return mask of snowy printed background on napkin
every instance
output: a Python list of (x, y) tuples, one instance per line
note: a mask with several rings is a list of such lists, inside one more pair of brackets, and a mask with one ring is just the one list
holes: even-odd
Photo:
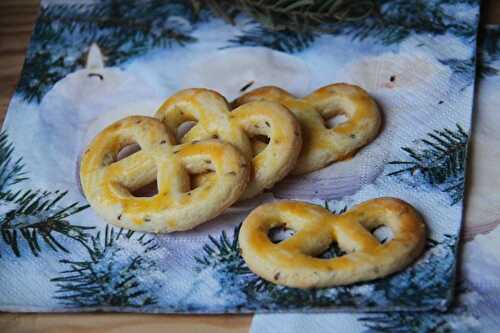
[[(241, 13), (232, 26), (205, 9), (195, 15), (190, 1), (153, 1), (141, 2), (108, 0), (99, 2), (45, 1), (33, 35), (20, 83), (9, 107), (0, 142), (0, 193), (1, 207), (0, 272), (0, 311), (87, 311), (91, 310), (161, 312), (217, 312), (361, 310), (406, 310), (445, 309), (452, 300), (458, 239), (461, 225), (466, 151), (471, 118), (475, 71), (475, 44), (479, 7), (478, 1), (434, 0), (418, 1), (418, 11), (410, 1), (381, 0), (380, 16), (384, 17), (339, 23), (334, 30), (319, 32), (270, 31)], [(192, 231), (159, 236), (135, 233), (108, 226), (87, 206), (78, 184), (78, 157), (88, 141), (108, 124), (129, 114), (152, 115), (162, 101), (177, 90), (196, 86), (216, 89), (230, 100), (238, 96), (245, 86), (276, 85), (302, 97), (320, 86), (341, 81), (362, 85), (377, 101), (384, 112), (384, 128), (377, 139), (353, 158), (301, 177), (289, 177), (271, 191), (229, 209), (226, 213)], [(352, 286), (317, 290), (300, 290), (273, 285), (251, 274), (239, 255), (237, 228), (250, 210), (260, 203), (278, 198), (292, 198), (316, 202), (338, 213), (364, 200), (391, 195), (407, 201), (421, 212), (429, 228), (426, 252), (416, 263), (400, 273), (384, 279)]]

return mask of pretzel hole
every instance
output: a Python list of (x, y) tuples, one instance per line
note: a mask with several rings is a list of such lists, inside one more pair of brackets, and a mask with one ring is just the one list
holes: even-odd
[(385, 226), (381, 226), (371, 230), (371, 232), (376, 239), (382, 244), (384, 244), (389, 241), (393, 239), (394, 235), (392, 229), (389, 227)]
[(176, 129), (176, 138), (177, 142), (181, 142), (182, 138), (195, 126), (197, 125), (197, 122), (192, 120), (188, 120), (180, 124)]
[(118, 152), (116, 161), (118, 161), (127, 157), (141, 150), (140, 146), (136, 143), (135, 143), (124, 146), (119, 152)]
[(339, 246), (337, 242), (332, 242), (328, 248), (328, 249), (323, 252), (317, 256), (315, 257), (323, 259), (329, 259), (338, 257), (342, 256), (346, 254), (346, 252), (342, 250)]
[(146, 185), (132, 191), (131, 190), (131, 194), (135, 197), (150, 197), (154, 196), (158, 194), (158, 187), (157, 182), (156, 180)]
[(277, 227), (271, 228), (268, 232), (268, 238), (275, 244), (279, 243), (291, 237), (295, 234), (295, 230), (287, 228), (284, 226), (279, 226)]
[(251, 139), (253, 151), (254, 156), (258, 154), (264, 150), (270, 142), (270, 138), (264, 135), (256, 135), (251, 138)]
[(191, 191), (199, 187), (205, 183), (206, 182), (210, 180), (210, 178), (214, 176), (214, 172), (205, 172), (203, 173), (189, 173), (190, 182), (190, 186), (189, 191)]
[(330, 117), (326, 116), (323, 116), (324, 122), (325, 120), (325, 125), (328, 129), (332, 129), (341, 124), (345, 122), (349, 119), (345, 114), (341, 113), (336, 113)]
[(182, 163), (185, 170), (189, 178), (189, 186), (185, 185), (183, 191), (187, 193), (196, 189), (201, 186), (213, 181), (215, 176), (215, 167), (214, 163), (209, 156), (191, 156), (183, 158)]

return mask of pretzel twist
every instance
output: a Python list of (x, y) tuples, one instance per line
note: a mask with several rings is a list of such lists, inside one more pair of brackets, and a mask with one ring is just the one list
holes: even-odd
[[(110, 223), (130, 229), (153, 232), (170, 232), (190, 229), (216, 216), (238, 199), (245, 189), (249, 178), (250, 169), (247, 160), (232, 145), (215, 140), (208, 140), (201, 143), (172, 146), (173, 140), (172, 136), (162, 123), (155, 118), (140, 116), (131, 116), (114, 123), (98, 134), (89, 146), (82, 159), (80, 172), (82, 187), (87, 199), (96, 212)], [(212, 171), (212, 177), (195, 189), (191, 189), (189, 173), (201, 173)], [(131, 193), (157, 180), (158, 193), (151, 197), (136, 197)], [(117, 160), (118, 153), (125, 147), (136, 142), (142, 149), (121, 160)]]
[[(381, 114), (374, 100), (360, 87), (341, 83), (329, 85), (321, 88), (302, 99), (297, 98), (281, 88), (270, 86), (256, 89), (241, 96), (232, 103), (232, 107), (238, 107), (247, 103), (264, 100), (279, 102), (292, 111), (297, 118), (301, 126), (303, 139), (302, 151), (295, 167), (290, 173), (295, 174), (302, 174), (322, 168), (333, 162), (347, 158), (355, 154), (357, 150), (364, 146), (374, 139), (378, 132), (381, 125)], [(341, 114), (347, 117), (346, 121), (332, 128), (328, 127), (325, 119), (332, 118)]]
[[(244, 221), (239, 234), (239, 241), (243, 258), (253, 272), (271, 282), (288, 286), (301, 288), (326, 287), (349, 284), (383, 277), (402, 269), (416, 259), (421, 253), (425, 244), (425, 225), (419, 215), (409, 204), (394, 198), (380, 198), (365, 202), (341, 215), (335, 215), (320, 206), (294, 201), (282, 201), (262, 205), (254, 210)], [(279, 243), (274, 243), (267, 237), (270, 229), (283, 226), (295, 230), (295, 235)], [(382, 244), (369, 232), (381, 226), (388, 226), (393, 234), (392, 239)], [(340, 249), (347, 253), (339, 257), (324, 259), (315, 257), (326, 251), (333, 242), (337, 243)]]
[[(224, 97), (214, 91), (203, 89), (188, 89), (179, 92), (171, 97), (159, 108), (155, 116), (174, 132), (183, 123), (187, 121), (197, 121), (196, 125), (189, 130), (181, 139), (183, 143), (212, 138), (217, 138), (235, 145), (252, 163), (252, 173), (251, 180), (241, 199), (248, 199), (271, 187), (278, 181), (285, 177), (294, 166), (300, 153), (302, 141), (301, 137), (300, 126), (294, 116), (286, 108), (275, 102), (259, 101), (246, 104), (230, 112), (228, 104)], [(258, 136), (265, 136), (269, 138), (268, 144), (253, 145), (251, 139)]]

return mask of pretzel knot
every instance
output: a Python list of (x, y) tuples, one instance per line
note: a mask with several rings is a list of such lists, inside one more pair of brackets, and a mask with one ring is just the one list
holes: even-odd
[[(380, 198), (365, 202), (341, 215), (334, 215), (322, 207), (302, 202), (284, 201), (265, 204), (255, 209), (244, 221), (239, 234), (239, 241), (243, 258), (252, 271), (265, 279), (275, 283), (297, 288), (326, 287), (348, 284), (375, 279), (391, 274), (407, 266), (421, 254), (425, 244), (425, 225), (417, 212), (405, 202), (391, 198)], [(282, 242), (274, 243), (268, 237), (269, 230), (277, 227), (286, 227), (294, 230), (295, 234)], [(393, 236), (391, 240), (381, 243), (369, 232), (384, 225), (391, 229)], [(326, 259), (317, 257), (328, 249), (335, 241), (345, 254), (338, 257)]]
[[(241, 199), (250, 198), (271, 187), (278, 181), (287, 175), (294, 165), (300, 152), (302, 142), (299, 124), (291, 112), (277, 102), (260, 101), (246, 104), (230, 112), (228, 104), (224, 97), (214, 91), (203, 89), (188, 89), (179, 92), (168, 99), (157, 111), (156, 116), (173, 132), (185, 122), (190, 121), (198, 122), (180, 139), (183, 143), (212, 138), (218, 138), (235, 146), (252, 162), (252, 173), (251, 180)], [(267, 137), (267, 144), (257, 138)]]
[[(89, 146), (82, 159), (80, 172), (82, 187), (89, 202), (100, 215), (111, 223), (129, 229), (156, 232), (170, 232), (190, 229), (216, 216), (238, 199), (246, 187), (249, 177), (250, 169), (246, 159), (232, 145), (215, 140), (208, 140), (200, 143), (172, 146), (172, 136), (162, 123), (155, 118), (140, 116), (133, 116), (120, 120), (99, 133)], [(131, 193), (155, 181), (157, 182), (158, 193), (151, 197), (136, 197)], [(189, 174), (196, 174), (211, 171), (213, 176), (193, 190)], [(140, 146), (140, 150), (118, 161), (118, 153), (125, 147), (135, 143)]]
[[(302, 174), (322, 168), (333, 162), (347, 158), (355, 154), (357, 150), (364, 146), (374, 139), (378, 132), (381, 125), (381, 117), (380, 112), (374, 100), (360, 87), (346, 84), (333, 84), (321, 88), (302, 99), (297, 98), (286, 91), (277, 87), (271, 86), (256, 89), (241, 96), (231, 104), (235, 107), (254, 101), (266, 100), (279, 102), (292, 111), (297, 118), (302, 128), (303, 143), (302, 152), (291, 174)], [(332, 128), (328, 127), (326, 120), (339, 115), (343, 115), (348, 119)]]

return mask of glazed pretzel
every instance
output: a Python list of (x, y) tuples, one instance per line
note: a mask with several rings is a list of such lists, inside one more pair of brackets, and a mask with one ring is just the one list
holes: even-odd
[[(162, 123), (155, 118), (140, 116), (131, 116), (114, 123), (97, 135), (84, 154), (81, 163), (80, 176), (83, 190), (90, 204), (104, 219), (113, 224), (130, 229), (152, 232), (170, 232), (190, 229), (216, 216), (238, 199), (245, 189), (249, 178), (250, 169), (249, 164), (242, 154), (229, 144), (216, 140), (208, 140), (200, 143), (172, 146), (172, 136)], [(214, 176), (195, 189), (191, 189), (189, 173), (197, 173), (212, 171)], [(151, 197), (135, 197), (130, 193), (157, 180), (158, 193)], [(141, 150), (123, 159), (117, 161), (118, 153), (125, 147), (137, 142)]]
[[(228, 104), (224, 97), (214, 91), (203, 89), (188, 89), (179, 92), (168, 99), (157, 111), (156, 117), (163, 121), (165, 125), (174, 131), (183, 123), (187, 121), (197, 121), (197, 124), (184, 135), (180, 142), (189, 142), (211, 138), (217, 138), (235, 145), (247, 158), (252, 160), (252, 173), (251, 180), (241, 199), (248, 199), (260, 193), (265, 189), (270, 188), (278, 181), (287, 175), (296, 162), (301, 149), (302, 140), (299, 124), (293, 115), (286, 108), (275, 102), (260, 101), (246, 104), (230, 112)], [(257, 136), (266, 136), (270, 139), (267, 145), (261, 143), (255, 150), (250, 139)]]
[[(416, 211), (405, 202), (391, 198), (380, 198), (365, 202), (341, 215), (335, 215), (320, 206), (294, 201), (283, 201), (265, 204), (258, 207), (244, 221), (239, 234), (239, 242), (244, 260), (252, 271), (265, 279), (274, 283), (301, 288), (324, 287), (343, 285), (380, 278), (400, 270), (408, 265), (420, 255), (425, 245), (425, 225)], [(283, 226), (295, 230), (295, 235), (279, 243), (273, 243), (268, 236), (269, 229)], [(369, 232), (381, 226), (388, 226), (393, 234), (393, 238), (382, 244)], [(347, 254), (336, 258), (324, 259), (315, 257), (326, 251), (333, 242), (337, 242), (338, 247)]]
[[(291, 110), (299, 121), (302, 129), (303, 142), (302, 151), (295, 168), (290, 173), (295, 174), (302, 174), (322, 168), (333, 162), (347, 158), (355, 154), (357, 150), (364, 146), (374, 139), (378, 132), (381, 124), (381, 115), (375, 102), (364, 90), (356, 86), (345, 84), (332, 84), (319, 89), (302, 99), (297, 98), (286, 91), (277, 87), (271, 86), (256, 89), (241, 96), (231, 104), (235, 108), (250, 102), (263, 100), (279, 102)], [(343, 123), (339, 124), (333, 128), (328, 128), (325, 119), (334, 117), (341, 114), (349, 118)]]

